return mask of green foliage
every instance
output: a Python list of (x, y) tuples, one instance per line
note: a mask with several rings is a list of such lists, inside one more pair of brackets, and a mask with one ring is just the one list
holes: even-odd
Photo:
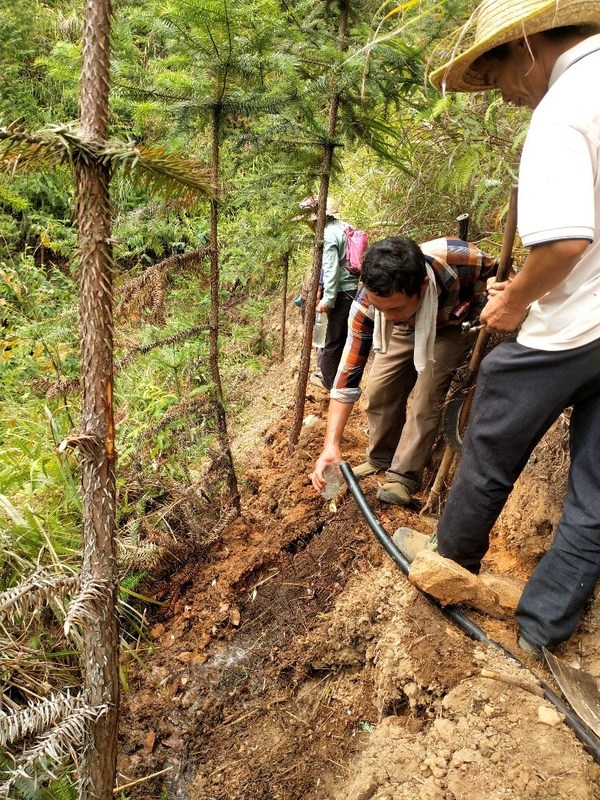
[[(205, 160), (210, 149), (208, 121), (217, 105), (222, 115), (221, 169), (223, 202), (220, 208), (221, 266), (224, 305), (221, 348), (224, 370), (260, 368), (269, 361), (275, 336), (266, 311), (269, 296), (279, 288), (283, 253), (293, 252), (292, 275), (302, 273), (310, 252), (310, 241), (292, 220), (300, 197), (315, 191), (325, 130), (324, 111), (331, 85), (339, 88), (341, 112), (332, 187), (346, 217), (376, 236), (398, 231), (424, 239), (454, 230), (454, 216), (469, 209), (478, 234), (490, 235), (504, 207), (508, 186), (514, 178), (524, 123), (520, 116), (483, 97), (441, 97), (425, 87), (427, 52), (463, 13), (462, 3), (406, 5), (402, 14), (389, 14), (395, 6), (357, 0), (352, 1), (347, 51), (338, 50), (335, 4), (300, 0), (284, 11), (276, 0), (206, 0), (192, 4), (176, 1), (119, 4), (114, 31), (112, 128), (123, 140), (134, 134), (141, 143), (110, 145), (104, 157), (126, 168), (113, 176), (115, 257), (118, 269), (136, 270), (207, 244), (208, 221), (205, 206), (152, 200), (149, 191), (189, 177), (196, 164), (171, 158), (178, 147)], [(73, 194), (69, 170), (34, 172), (0, 183), (0, 225), (1, 303), (5, 320), (2, 388), (17, 400), (22, 384), (77, 379), (77, 325), (73, 302), (76, 290), (64, 267), (74, 274)], [(38, 28), (26, 31), (27, 8), (21, 0), (10, 25), (27, 51), (39, 87), (60, 89), (44, 112), (54, 124), (30, 139), (17, 129), (4, 133), (8, 155), (26, 157), (35, 144), (33, 167), (42, 167), (48, 154), (68, 163), (88, 152), (73, 130), (56, 119), (72, 117), (80, 55), (78, 12), (67, 1), (44, 8)], [(119, 428), (120, 469), (126, 474), (139, 457), (145, 429), (158, 425), (166, 413), (198, 388), (208, 386), (206, 335), (141, 357), (117, 375), (117, 414), (126, 414), (127, 426)], [(172, 273), (166, 280), (167, 326), (117, 327), (117, 348), (122, 337), (142, 346), (208, 320), (209, 297), (194, 277)], [(174, 443), (182, 444), (180, 423), (168, 423), (143, 450), (146, 476), (159, 466), (171, 480), (186, 482), (190, 464), (206, 457), (207, 445), (200, 445), (207, 424), (200, 419), (182, 471), (171, 462)], [(141, 188), (127, 172), (144, 166), (149, 186)], [(77, 419), (77, 395), (68, 397), (65, 420)], [(234, 286), (236, 294), (231, 314), (227, 292)], [(13, 63), (23, 64), (24, 57), (15, 47)], [(51, 46), (40, 48), (42, 30)], [(6, 53), (12, 47), (6, 34), (2, 39)], [(29, 388), (31, 411), (38, 402)]]
[(120, 268), (128, 268), (145, 264), (150, 265), (171, 255), (206, 246), (208, 239), (208, 234), (205, 221), (196, 217), (187, 209), (176, 204), (165, 204), (147, 200), (143, 195), (138, 194), (139, 205), (119, 216), (116, 220), (113, 230), (116, 243), (114, 254)]
[(29, 781), (21, 780), (14, 786), (13, 791), (15, 800), (77, 800), (78, 792), (76, 784), (66, 776), (51, 782), (48, 786), (36, 785)]
[(56, 96), (52, 97), (50, 81), (46, 81), (43, 70), (38, 63), (38, 58), (47, 51), (47, 42), (53, 35), (53, 12), (47, 5), (39, 0), (12, 0), (9, 10), (5, 8), (5, 13), (0, 15), (0, 63), (2, 63), (2, 91), (0, 95), (0, 125), (6, 125), (20, 118), (26, 120), (32, 126), (43, 124)]
[[(336, 2), (305, 0), (281, 3), (276, 0), (126, 0), (118, 5), (112, 44), (111, 144), (101, 150), (81, 140), (75, 125), (80, 54), (80, 8), (69, 0), (15, 2), (0, 20), (0, 54), (4, 68), (0, 118), (5, 165), (28, 161), (31, 172), (0, 177), (0, 370), (2, 462), (0, 466), (0, 590), (42, 565), (69, 572), (78, 566), (81, 525), (80, 475), (77, 453), (56, 447), (77, 429), (79, 417), (77, 287), (72, 166), (76, 159), (103, 157), (110, 166), (117, 304), (129, 282), (147, 277), (151, 287), (114, 320), (119, 555), (122, 575), (122, 612), (131, 638), (142, 634), (138, 611), (153, 580), (157, 552), (167, 541), (170, 551), (185, 543), (178, 564), (192, 561), (220, 520), (221, 486), (208, 345), (210, 303), (207, 253), (190, 263), (176, 260), (208, 246), (210, 180), (205, 171), (213, 146), (213, 124), (218, 114), (220, 125), (219, 205), (220, 315), (219, 355), (227, 407), (243, 412), (245, 377), (270, 367), (277, 343), (283, 256), (291, 254), (291, 294), (311, 257), (312, 241), (306, 228), (294, 220), (300, 198), (315, 192), (320, 176), (322, 147), (327, 143), (327, 110), (332, 92), (339, 92), (340, 106), (331, 188), (347, 220), (369, 232), (372, 241), (391, 233), (405, 233), (421, 241), (456, 231), (455, 217), (466, 210), (472, 215), (471, 236), (495, 248), (527, 121), (527, 112), (508, 109), (491, 96), (440, 96), (427, 87), (426, 73), (442, 36), (464, 16), (464, 0), (405, 5), (403, 13), (384, 16), (397, 4), (352, 0), (347, 50), (338, 49)], [(30, 631), (28, 672), (35, 681), (55, 656), (63, 685), (77, 682), (71, 654), (61, 637), (59, 613), (44, 619), (47, 629)], [(40, 791), (36, 799), (73, 797), (67, 777)]]

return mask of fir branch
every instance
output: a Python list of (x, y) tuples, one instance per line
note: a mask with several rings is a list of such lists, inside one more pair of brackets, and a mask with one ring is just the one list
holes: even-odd
[(178, 196), (188, 200), (199, 193), (212, 198), (213, 194), (208, 173), (196, 160), (183, 157), (164, 148), (118, 141), (101, 144), (89, 140), (82, 136), (75, 125), (50, 125), (36, 132), (29, 132), (21, 127), (11, 126), (0, 129), (0, 165), (13, 172), (20, 168), (27, 169), (46, 168), (65, 163), (73, 164), (79, 160), (87, 164), (99, 161), (113, 168), (121, 166), (129, 174), (136, 174), (149, 192), (165, 191), (167, 198)]
[(75, 576), (60, 575), (56, 576), (47, 576), (42, 572), (35, 572), (22, 583), (0, 594), (0, 613), (4, 614), (12, 625), (16, 625), (20, 619), (36, 610), (40, 610), (55, 601), (57, 597), (63, 599), (76, 591), (79, 584), (79, 578)]
[(74, 378), (53, 380), (38, 378), (31, 382), (31, 389), (35, 392), (43, 393), (47, 399), (58, 397), (66, 397), (66, 395), (81, 391), (81, 379), (78, 377)]
[(97, 146), (79, 136), (74, 125), (49, 125), (35, 132), (30, 132), (22, 127), (13, 125), (0, 129), (0, 162), (6, 169), (14, 172), (18, 169), (36, 169), (64, 163), (73, 164), (77, 158), (90, 164), (99, 155)]
[(54, 694), (39, 701), (29, 703), (27, 707), (11, 713), (0, 712), (0, 745), (4, 747), (32, 734), (39, 734), (57, 723), (79, 706), (80, 700), (79, 696), (70, 694), (68, 688), (65, 694)]
[(136, 145), (132, 143), (115, 142), (107, 144), (102, 153), (102, 161), (110, 163), (112, 167), (122, 166), (126, 174), (134, 174), (150, 193), (160, 191), (165, 193), (167, 198), (180, 197), (189, 200), (199, 193), (209, 197), (214, 195), (211, 185), (208, 171), (200, 166), (195, 159), (185, 158), (162, 147), (146, 145)]
[(151, 569), (157, 563), (166, 544), (160, 545), (154, 542), (140, 543), (138, 533), (134, 532), (127, 537), (116, 542), (123, 552), (119, 560), (122, 567), (128, 571), (136, 569)]
[(68, 636), (76, 632), (78, 627), (84, 626), (88, 620), (96, 620), (98, 608), (106, 603), (106, 598), (110, 591), (106, 582), (89, 580), (82, 587), (78, 595), (73, 599), (69, 605), (63, 626), (65, 635)]
[(88, 722), (95, 722), (107, 713), (107, 705), (102, 705), (97, 707), (84, 707), (76, 708), (55, 727), (50, 731), (41, 735), (33, 747), (25, 750), (16, 767), (8, 772), (8, 780), (0, 785), (0, 797), (10, 798), (16, 782), (21, 780), (36, 781), (40, 772), (52, 781), (56, 777), (52, 771), (51, 766), (58, 767), (68, 760), (78, 763), (77, 751), (81, 744), (87, 737)]
[(167, 427), (174, 419), (199, 416), (205, 417), (212, 412), (214, 415), (214, 404), (211, 397), (207, 395), (203, 395), (199, 397), (190, 397), (169, 408), (158, 422), (146, 428), (138, 438), (138, 443), (156, 434)]
[(119, 371), (130, 365), (138, 355), (145, 354), (155, 349), (171, 345), (181, 341), (193, 338), (208, 332), (207, 325), (203, 324), (180, 331), (173, 335), (149, 344), (139, 346), (128, 351), (119, 361), (115, 363), (115, 372)]

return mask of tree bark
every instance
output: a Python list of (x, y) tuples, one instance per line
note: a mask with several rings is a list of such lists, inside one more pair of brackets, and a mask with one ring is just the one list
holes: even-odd
[[(298, 442), (303, 421), (306, 390), (309, 374), (319, 275), (323, 256), (323, 241), (326, 218), (326, 207), (335, 145), (335, 135), (340, 97), (337, 80), (334, 79), (331, 89), (327, 131), (328, 140), (323, 152), (313, 255), (313, 262), (310, 286), (306, 304), (300, 362), (294, 400), (294, 414), (289, 437), (289, 451), (293, 451)], [(340, 13), (338, 27), (338, 49), (343, 53), (347, 48), (346, 33), (347, 29), (350, 0), (339, 0)]]
[(226, 414), (219, 365), (219, 351), (218, 347), (219, 331), (219, 280), (218, 237), (218, 211), (221, 107), (215, 103), (212, 109), (212, 146), (211, 173), (214, 196), (210, 203), (210, 261), (211, 265), (210, 282), (211, 303), (209, 324), (210, 334), (210, 352), (209, 356), (211, 373), (214, 386), (214, 402), (218, 436), (225, 463), (226, 475), (231, 504), (239, 514), (241, 508), (239, 491), (236, 473), (228, 435)]
[[(100, 588), (94, 615), (84, 626), (82, 659), (84, 703), (93, 707), (106, 706), (108, 712), (90, 725), (87, 739), (83, 744), (80, 795), (84, 800), (111, 800), (115, 783), (119, 692), (118, 669), (119, 636), (116, 609), (118, 578), (114, 541), (116, 500), (113, 401), (113, 325), (111, 219), (109, 195), (110, 169), (104, 163), (80, 159), (76, 164), (78, 243), (80, 266), (80, 313), (82, 404), (81, 430), (85, 437), (82, 448), (83, 536), (82, 587), (92, 581)], [(84, 15), (83, 65), (80, 96), (80, 132), (91, 142), (103, 144), (107, 136), (109, 84), (109, 42), (112, 11), (110, 0), (85, 0)]]
[(282, 300), (281, 323), (280, 337), (279, 360), (283, 360), (285, 355), (286, 331), (287, 292), (288, 290), (289, 265), (290, 259), (290, 253), (288, 250), (282, 257), (283, 276), (282, 285)]

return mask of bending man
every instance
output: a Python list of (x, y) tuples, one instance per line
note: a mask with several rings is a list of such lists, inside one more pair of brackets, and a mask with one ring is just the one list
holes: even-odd
[[(324, 447), (317, 461), (312, 478), (313, 485), (320, 491), (324, 488), (323, 467), (341, 460), (341, 438), (354, 403), (361, 396), (360, 383), (371, 348), (376, 351), (368, 382), (368, 404), (369, 442), (366, 462), (355, 468), (355, 474), (360, 477), (386, 469), (386, 483), (379, 489), (378, 498), (386, 502), (405, 506), (419, 485), (423, 471), (430, 457), (443, 401), (449, 386), (453, 370), (459, 365), (472, 345), (472, 337), (461, 334), (461, 322), (477, 314), (487, 278), (495, 273), (498, 261), (472, 244), (458, 239), (442, 238), (420, 245), (407, 237), (393, 236), (372, 245), (365, 255), (361, 272), (363, 284), (350, 309), (348, 337), (331, 393)], [(413, 399), (407, 414), (407, 400), (414, 387)]]

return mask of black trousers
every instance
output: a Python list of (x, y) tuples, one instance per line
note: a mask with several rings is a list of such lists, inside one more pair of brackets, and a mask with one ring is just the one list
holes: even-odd
[(330, 391), (333, 385), (348, 333), (348, 318), (355, 292), (344, 292), (337, 293), (335, 304), (329, 311), (327, 315), (327, 332), (321, 360), (321, 370), (324, 384)]
[(571, 463), (563, 513), (551, 547), (538, 564), (527, 584), (516, 613), (520, 630), (532, 644), (552, 649), (571, 635), (600, 574), (600, 339), (581, 347), (563, 351), (542, 351), (524, 347), (516, 342), (506, 342), (497, 346), (482, 362), (459, 467), (438, 525), (438, 547), (440, 554), (452, 559), (473, 572), (479, 572), (481, 560), (489, 547), (489, 533), (535, 446), (564, 409), (573, 406), (570, 424), (570, 447)]

